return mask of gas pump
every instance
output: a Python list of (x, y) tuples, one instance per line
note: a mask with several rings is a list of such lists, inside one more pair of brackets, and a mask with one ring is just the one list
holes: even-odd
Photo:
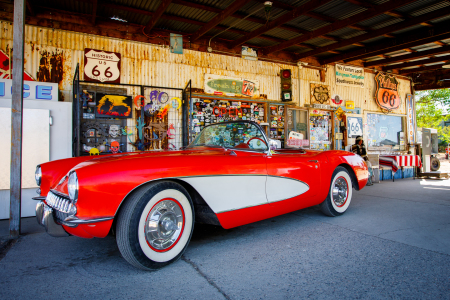
[(437, 171), (440, 167), (440, 163), (437, 157), (438, 151), (438, 135), (436, 129), (428, 128), (422, 128), (422, 158), (423, 168), (424, 172)]

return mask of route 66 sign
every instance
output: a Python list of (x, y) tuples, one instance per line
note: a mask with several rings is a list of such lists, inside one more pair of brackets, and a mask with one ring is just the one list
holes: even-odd
[(120, 83), (120, 68), (121, 54), (112, 52), (103, 51), (86, 48), (85, 47), (84, 67), (84, 78), (86, 81), (99, 82), (103, 82)]
[(381, 108), (389, 111), (398, 108), (400, 104), (401, 100), (398, 91), (399, 82), (395, 77), (389, 74), (384, 74), (380, 72), (375, 76), (376, 86), (377, 84), (375, 95), (375, 99), (377, 103)]

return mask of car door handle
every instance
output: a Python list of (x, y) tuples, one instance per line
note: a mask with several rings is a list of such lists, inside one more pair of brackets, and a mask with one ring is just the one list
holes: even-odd
[(318, 160), (310, 160), (307, 162), (311, 162), (318, 163)]

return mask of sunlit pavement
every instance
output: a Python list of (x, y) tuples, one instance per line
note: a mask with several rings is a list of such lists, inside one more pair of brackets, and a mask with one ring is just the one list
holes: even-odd
[[(343, 216), (332, 218), (322, 215), (316, 207), (233, 229), (227, 230), (211, 226), (197, 225), (191, 243), (181, 260), (157, 272), (146, 272), (135, 269), (122, 259), (113, 238), (87, 240), (75, 237), (53, 238), (44, 233), (33, 218), (24, 219), (23, 236), (0, 256), (0, 299), (31, 298), (35, 299), (74, 298), (100, 299), (105, 298), (236, 299), (337, 299), (361, 298), (366, 299), (400, 298), (405, 299), (450, 299), (450, 180), (422, 179), (405, 179), (378, 183), (353, 193), (353, 199), (349, 209)], [(0, 221), (0, 237), (8, 235), (8, 221)]]

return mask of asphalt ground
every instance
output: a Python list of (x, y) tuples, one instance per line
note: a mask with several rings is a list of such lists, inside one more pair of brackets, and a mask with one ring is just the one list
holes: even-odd
[[(394, 181), (384, 181), (354, 192), (351, 205), (344, 215), (334, 218), (326, 217), (315, 207), (228, 230), (213, 226), (196, 225), (191, 242), (181, 260), (157, 272), (146, 272), (134, 268), (121, 257), (113, 237), (87, 240), (75, 237), (55, 238), (48, 236), (32, 217), (23, 220), (22, 237), (2, 250), (0, 256), (0, 299), (81, 299), (165, 298), (176, 299), (431, 299), (450, 299), (450, 179), (403, 179)], [(0, 221), (0, 235), (4, 241), (8, 233), (8, 220)]]

